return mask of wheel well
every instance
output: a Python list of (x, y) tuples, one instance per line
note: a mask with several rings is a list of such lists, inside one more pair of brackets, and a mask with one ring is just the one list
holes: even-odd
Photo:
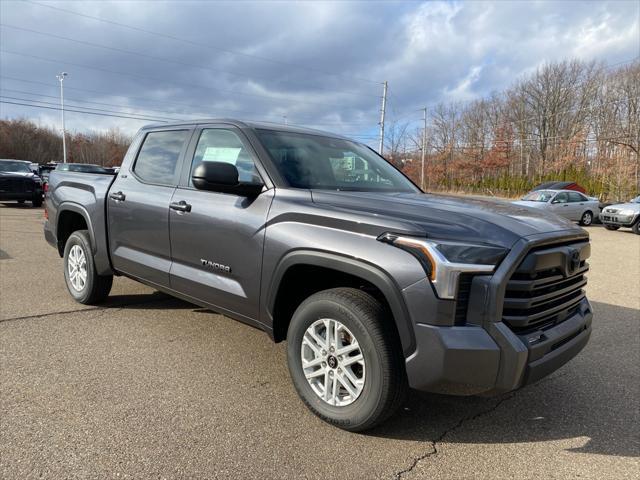
[(294, 312), (303, 301), (311, 295), (322, 290), (339, 287), (349, 287), (363, 290), (381, 302), (390, 317), (393, 315), (384, 294), (373, 284), (357, 276), (345, 273), (338, 270), (312, 265), (294, 265), (286, 271), (279, 285), (273, 308), (273, 336), (275, 341), (279, 342), (286, 339), (288, 327)]
[(74, 232), (80, 230), (87, 230), (88, 228), (87, 224), (83, 216), (75, 211), (65, 210), (59, 214), (57, 229), (57, 234), (58, 250), (61, 257), (63, 256), (66, 243), (70, 235)]

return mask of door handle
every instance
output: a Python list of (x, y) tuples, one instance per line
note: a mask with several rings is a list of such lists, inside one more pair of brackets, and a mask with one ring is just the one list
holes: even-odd
[(126, 197), (124, 193), (120, 191), (112, 193), (109, 194), (109, 198), (117, 202), (125, 201)]
[(183, 200), (178, 202), (173, 202), (170, 204), (170, 208), (180, 213), (187, 213), (191, 211), (192, 205), (187, 203), (187, 202)]

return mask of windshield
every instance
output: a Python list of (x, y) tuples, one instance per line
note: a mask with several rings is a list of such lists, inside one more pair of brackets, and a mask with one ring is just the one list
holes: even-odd
[(15, 161), (0, 161), (0, 171), (5, 172), (31, 173), (31, 169), (30, 169), (28, 164), (26, 163)]
[(369, 149), (355, 142), (337, 138), (306, 134), (265, 130), (255, 130), (261, 141), (270, 154), (280, 174), (286, 179), (290, 186), (295, 188), (352, 191), (410, 192), (414, 193), (420, 191), (407, 178), (384, 159)]
[(547, 202), (554, 196), (555, 192), (551, 191), (533, 191), (523, 197), (522, 200), (526, 201), (543, 202)]

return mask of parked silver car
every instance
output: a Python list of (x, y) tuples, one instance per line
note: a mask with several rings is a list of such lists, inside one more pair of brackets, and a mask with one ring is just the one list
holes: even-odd
[(622, 227), (632, 228), (633, 232), (640, 235), (640, 195), (626, 203), (610, 205), (604, 208), (599, 217), (607, 230), (617, 230)]
[(571, 190), (555, 190), (549, 189), (543, 190), (533, 191), (526, 195), (520, 200), (512, 203), (547, 210), (573, 221), (577, 221), (580, 225), (587, 226), (592, 224), (594, 218), (597, 218), (600, 211), (598, 198), (589, 197), (579, 192)]

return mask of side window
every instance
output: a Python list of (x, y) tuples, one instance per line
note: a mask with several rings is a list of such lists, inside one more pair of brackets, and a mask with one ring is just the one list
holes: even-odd
[(186, 130), (174, 130), (172, 131), (158, 131), (148, 133), (138, 154), (133, 170), (140, 179), (146, 182), (172, 186), (176, 184), (176, 171), (180, 155), (189, 132)]
[(581, 202), (585, 201), (585, 198), (579, 193), (575, 192), (571, 192), (567, 195), (569, 195), (569, 201), (572, 202)]
[(244, 146), (241, 140), (233, 131), (222, 129), (204, 129), (201, 134), (195, 151), (190, 172), (190, 178), (193, 173), (194, 169), (201, 163), (206, 161), (230, 163), (236, 166), (238, 170), (240, 182), (252, 183), (261, 181), (257, 170), (251, 156)]
[(559, 193), (555, 198), (555, 201), (559, 203), (566, 203), (570, 200), (568, 200), (568, 196), (566, 192), (561, 192), (563, 193)]

